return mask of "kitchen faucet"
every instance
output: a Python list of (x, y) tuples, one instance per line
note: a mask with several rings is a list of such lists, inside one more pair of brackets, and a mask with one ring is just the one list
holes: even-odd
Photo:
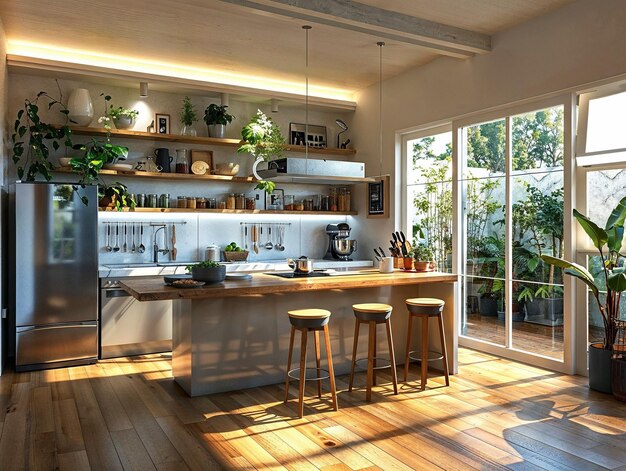
[[(167, 226), (165, 224), (159, 226), (154, 233), (153, 257), (153, 261), (154, 263), (158, 263), (158, 257), (159, 253), (166, 254), (170, 251), (166, 248), (163, 249), (159, 249), (157, 238), (158, 232), (163, 229), (166, 229)], [(167, 247), (167, 245), (166, 236), (164, 231), (164, 242)]]

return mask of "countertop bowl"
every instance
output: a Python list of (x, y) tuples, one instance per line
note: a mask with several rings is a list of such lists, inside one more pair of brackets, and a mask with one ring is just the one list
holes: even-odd
[(220, 175), (233, 176), (237, 174), (240, 168), (239, 164), (230, 163), (226, 164), (217, 165), (212, 173), (215, 174)]
[(191, 274), (193, 280), (199, 281), (203, 281), (207, 283), (218, 283), (224, 281), (226, 274), (226, 267), (222, 265), (218, 267), (200, 268), (192, 268)]

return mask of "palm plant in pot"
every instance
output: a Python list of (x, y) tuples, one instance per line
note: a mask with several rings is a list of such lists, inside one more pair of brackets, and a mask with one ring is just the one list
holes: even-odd
[(224, 105), (211, 104), (205, 109), (204, 120), (207, 125), (209, 137), (220, 138), (224, 138), (226, 125), (230, 124), (234, 118), (234, 116), (228, 113), (227, 110), (228, 106)]
[[(547, 263), (562, 268), (565, 274), (573, 276), (585, 283), (598, 304), (604, 327), (604, 337), (602, 343), (592, 344), (589, 349), (589, 384), (592, 389), (604, 392), (611, 392), (611, 356), (617, 333), (617, 326), (616, 322), (620, 316), (620, 303), (622, 294), (626, 289), (626, 276), (624, 264), (624, 257), (621, 253), (624, 233), (624, 221), (626, 217), (626, 197), (624, 197), (613, 210), (607, 220), (603, 229), (586, 216), (574, 209), (573, 214), (579, 224), (591, 240), (598, 253), (601, 264), (600, 280), (596, 280), (592, 274), (583, 266), (563, 259), (544, 254), (540, 257)], [(600, 291), (604, 286), (606, 291)]]
[(270, 118), (265, 115), (261, 110), (257, 110), (257, 113), (252, 118), (249, 123), (242, 128), (242, 136), (244, 143), (238, 148), (237, 152), (242, 153), (249, 153), (255, 158), (255, 162), (253, 166), (253, 175), (260, 180), (257, 185), (256, 189), (264, 190), (268, 193), (272, 193), (275, 187), (275, 183), (270, 181), (265, 181), (256, 174), (256, 168), (260, 162), (273, 160), (280, 157), (286, 148), (285, 140), (281, 133), (279, 126)]

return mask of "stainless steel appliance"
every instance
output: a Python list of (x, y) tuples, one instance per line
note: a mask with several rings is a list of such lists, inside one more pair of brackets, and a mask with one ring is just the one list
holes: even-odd
[[(16, 370), (21, 371), (96, 362), (98, 349), (98, 259), (97, 236), (97, 188), (93, 186), (82, 188), (78, 196), (73, 190), (72, 185), (49, 183), (17, 183), (15, 195), (15, 283), (14, 295), (16, 342), (15, 346)], [(89, 204), (84, 205), (79, 196), (87, 196)]]
[(101, 309), (100, 314), (100, 358), (108, 358), (171, 351), (172, 347), (172, 300), (139, 302), (121, 288), (119, 282), (122, 278), (102, 278), (100, 296)]
[(260, 167), (257, 171), (260, 176), (267, 178), (281, 175), (288, 176), (322, 176), (345, 177), (353, 177), (360, 178), (365, 177), (365, 164), (361, 162), (338, 161), (334, 160), (315, 159), (293, 158), (289, 157), (275, 160), (265, 163), (261, 163)]
[(327, 251), (323, 258), (347, 261), (352, 260), (348, 257), (357, 249), (357, 241), (349, 239), (351, 230), (350, 226), (346, 223), (341, 223), (336, 225), (330, 224), (326, 226), (326, 232), (329, 238), (329, 242)]

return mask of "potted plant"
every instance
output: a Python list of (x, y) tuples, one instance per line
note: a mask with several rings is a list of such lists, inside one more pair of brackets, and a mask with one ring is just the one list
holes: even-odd
[(181, 109), (181, 113), (180, 117), (182, 126), (181, 135), (188, 136), (196, 136), (197, 132), (193, 124), (198, 120), (196, 111), (194, 106), (191, 102), (189, 96), (185, 96), (183, 100), (183, 105)]
[[(127, 188), (124, 184), (117, 182), (109, 185), (102, 181), (98, 188), (99, 206), (110, 209), (114, 209), (118, 211), (122, 211), (126, 209), (134, 209), (136, 205), (135, 201), (131, 196)], [(84, 196), (80, 198), (87, 204)]]
[[(579, 264), (545, 254), (540, 257), (547, 263), (563, 269), (565, 274), (576, 277), (587, 285), (598, 305), (604, 326), (604, 342), (590, 345), (589, 352), (589, 386), (594, 390), (611, 393), (611, 357), (613, 346), (616, 340), (617, 329), (616, 322), (619, 318), (620, 312), (620, 303), (622, 292), (626, 290), (626, 276), (624, 264), (624, 258), (621, 253), (624, 230), (624, 221), (626, 217), (626, 197), (624, 197), (613, 210), (606, 222), (604, 229), (600, 227), (583, 214), (574, 209), (573, 214), (580, 226), (590, 238), (600, 257), (600, 280), (596, 281), (592, 274), (584, 267)], [(600, 292), (603, 287), (607, 292)]]
[(138, 111), (120, 107), (115, 108), (111, 105), (107, 115), (111, 117), (116, 128), (122, 130), (131, 129), (134, 125), (137, 117), (139, 113)]
[(419, 242), (413, 249), (414, 266), (416, 271), (420, 272), (431, 271), (434, 258), (434, 251), (427, 243)]
[(191, 265), (186, 267), (187, 271), (192, 274), (192, 280), (201, 281), (208, 283), (216, 283), (224, 281), (226, 273), (226, 266), (214, 261), (206, 261)]
[(208, 128), (208, 136), (216, 138), (223, 138), (225, 134), (225, 126), (231, 123), (235, 116), (229, 114), (227, 111), (228, 106), (224, 105), (211, 104), (205, 109), (204, 120)]
[(264, 181), (256, 172), (256, 166), (263, 161), (268, 161), (280, 157), (286, 147), (284, 138), (281, 133), (279, 126), (270, 118), (265, 115), (261, 110), (257, 110), (257, 112), (252, 118), (249, 123), (242, 128), (242, 138), (244, 142), (238, 149), (237, 152), (242, 153), (249, 153), (255, 157), (255, 162), (253, 166), (253, 173), (256, 178), (260, 180), (255, 189), (265, 190), (268, 193), (272, 193), (275, 187), (275, 183), (270, 181)]
[(479, 268), (479, 276), (482, 277), (482, 283), (478, 291), (479, 295), (479, 311), (482, 316), (494, 317), (498, 315), (498, 308), (501, 308), (502, 298), (504, 271), (504, 239), (498, 236), (498, 234), (494, 234), (485, 237), (478, 241), (476, 250), (477, 260)]
[[(11, 137), (13, 145), (12, 150), (12, 159), (17, 168), (18, 178), (23, 181), (34, 181), (39, 173), (47, 181), (51, 180), (51, 173), (53, 166), (49, 160), (51, 146), (53, 150), (58, 150), (62, 144), (68, 147), (72, 147), (71, 131), (68, 125), (68, 109), (61, 101), (62, 97), (57, 100), (53, 98), (45, 91), (40, 91), (34, 100), (25, 99), (23, 108), (18, 111), (14, 126), (14, 132)], [(40, 105), (40, 100), (46, 100), (48, 109), (56, 108), (64, 117), (65, 124), (61, 126), (46, 123), (39, 117)]]

